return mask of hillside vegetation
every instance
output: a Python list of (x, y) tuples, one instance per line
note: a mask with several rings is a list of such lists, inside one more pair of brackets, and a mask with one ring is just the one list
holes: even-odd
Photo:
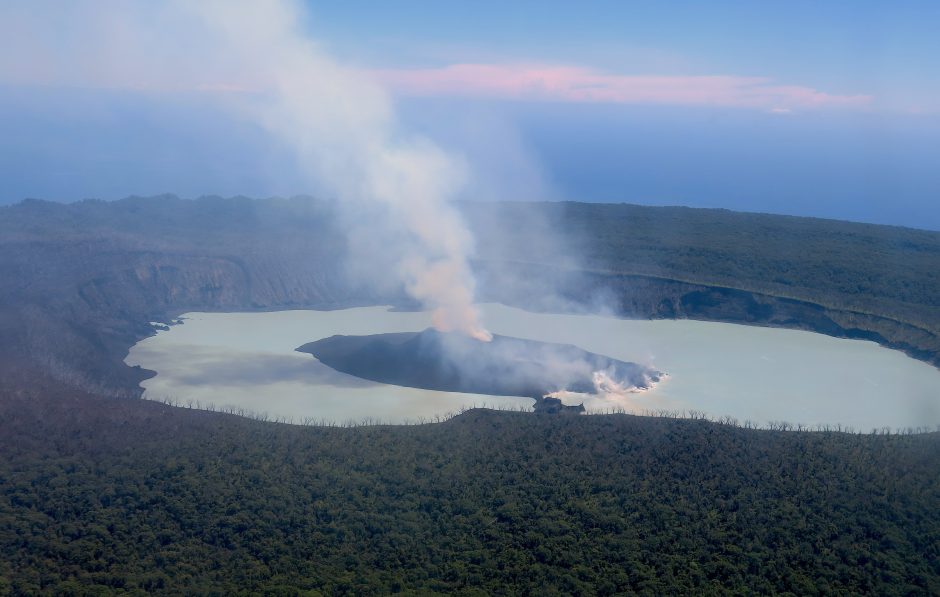
[(0, 589), (25, 594), (97, 590), (132, 593), (186, 594), (381, 594), (403, 591), (468, 594), (601, 594), (730, 593), (927, 595), (940, 592), (940, 436), (756, 431), (699, 421), (612, 416), (573, 417), (471, 411), (446, 423), (408, 427), (303, 428), (153, 405), (130, 412), (91, 400), (82, 402), (78, 421), (61, 411), (26, 408), (0, 414), (0, 435), (18, 440), (0, 444)]
[[(470, 205), (466, 207), (478, 226), (498, 220), (517, 222), (539, 219), (550, 223), (553, 230), (562, 231), (569, 252), (579, 257), (576, 265), (591, 271), (645, 275), (700, 284), (725, 287), (814, 302), (823, 306), (891, 316), (940, 333), (940, 232), (809, 218), (678, 207), (650, 207), (622, 204), (568, 203)], [(503, 250), (501, 258), (544, 263), (557, 256), (539, 249), (553, 244), (528, 243), (526, 236), (519, 236), (520, 244), (511, 244), (513, 236), (507, 233), (511, 250)], [(484, 257), (497, 260), (500, 256), (487, 253), (488, 244), (480, 244)]]

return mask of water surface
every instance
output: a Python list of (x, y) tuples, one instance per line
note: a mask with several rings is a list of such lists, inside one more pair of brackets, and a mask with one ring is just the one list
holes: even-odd
[[(549, 342), (572, 343), (588, 351), (652, 366), (669, 374), (668, 379), (650, 391), (618, 398), (594, 398), (585, 405), (590, 410), (621, 408), (634, 412), (648, 409), (699, 410), (714, 416), (726, 415), (763, 424), (772, 421), (813, 424), (838, 423), (866, 430), (880, 426), (902, 427), (940, 424), (940, 369), (867, 341), (839, 339), (809, 332), (687, 320), (628, 320), (596, 315), (538, 314), (491, 303), (482, 307), (485, 323), (494, 333)], [(428, 313), (397, 312), (381, 306), (331, 311), (295, 311), (236, 313), (185, 313), (184, 322), (134, 345), (125, 361), (157, 371), (157, 376), (142, 383), (145, 398), (193, 401), (266, 413), (273, 417), (309, 418), (339, 422), (371, 418), (392, 423), (452, 413), (462, 407), (483, 405), (507, 408), (530, 408), (532, 399), (462, 394), (389, 386), (341, 374), (294, 350), (302, 344), (336, 334), (357, 335), (423, 330), (431, 324)]]

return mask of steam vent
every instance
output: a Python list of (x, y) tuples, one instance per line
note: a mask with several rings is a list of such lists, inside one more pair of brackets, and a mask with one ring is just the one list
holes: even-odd
[(382, 383), (433, 390), (507, 396), (528, 396), (536, 400), (536, 410), (559, 413), (568, 409), (559, 400), (545, 396), (561, 391), (591, 394), (596, 392), (598, 374), (624, 391), (644, 390), (661, 379), (662, 373), (647, 367), (588, 352), (573, 345), (555, 344), (496, 335), (491, 342), (482, 342), (457, 333), (446, 333), (428, 329), (422, 332), (395, 333), (364, 336), (334, 336), (303, 345), (297, 351), (312, 354), (324, 364), (343, 373)]

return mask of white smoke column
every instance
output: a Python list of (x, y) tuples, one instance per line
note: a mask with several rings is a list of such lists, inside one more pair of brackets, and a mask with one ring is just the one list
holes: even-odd
[(261, 91), (244, 111), (294, 148), (318, 183), (340, 200), (358, 238), (395, 239), (379, 249), (396, 252), (398, 273), (409, 293), (434, 313), (434, 326), (443, 331), (458, 331), (487, 342), (493, 337), (482, 327), (474, 301), (474, 279), (467, 261), (473, 250), (473, 239), (450, 201), (465, 182), (464, 163), (452, 158), (428, 140), (403, 134), (396, 120), (392, 104), (385, 92), (360, 72), (337, 64), (300, 30), (302, 13), (296, 3), (286, 0), (259, 2), (243, 0), (212, 0), (192, 2), (182, 0), (175, 5), (180, 12), (198, 17), (213, 50), (224, 63), (230, 61), (242, 72), (251, 74)]

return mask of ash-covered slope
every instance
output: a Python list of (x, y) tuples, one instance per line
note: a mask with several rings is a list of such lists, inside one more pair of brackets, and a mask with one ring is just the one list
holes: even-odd
[(647, 388), (661, 378), (662, 373), (647, 367), (588, 352), (573, 345), (555, 344), (496, 335), (491, 342), (480, 342), (458, 333), (444, 333), (431, 329), (420, 332), (396, 333), (365, 336), (334, 336), (303, 345), (296, 350), (311, 354), (328, 366), (345, 373), (378, 382), (426, 389), (495, 395), (540, 397), (558, 391), (595, 393), (597, 374), (626, 391)]

